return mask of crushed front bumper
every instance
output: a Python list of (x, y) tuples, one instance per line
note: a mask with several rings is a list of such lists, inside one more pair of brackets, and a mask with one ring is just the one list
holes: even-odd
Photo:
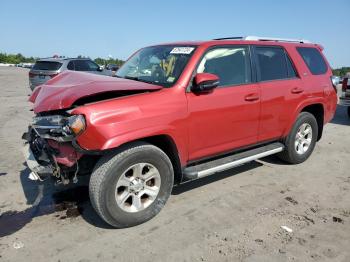
[(70, 142), (59, 142), (53, 139), (43, 138), (41, 133), (29, 125), (28, 132), (24, 133), (22, 137), (25, 141), (23, 148), (24, 155), (28, 168), (32, 171), (29, 176), (30, 179), (35, 180), (42, 180), (47, 177), (51, 177), (55, 178), (57, 183), (62, 183), (67, 184), (72, 177), (76, 182), (79, 169), (78, 161), (82, 155), (81, 153), (77, 152)]
[(44, 166), (44, 165), (39, 164), (34, 155), (28, 143), (25, 143), (22, 150), (28, 167), (31, 171), (32, 173), (28, 176), (33, 180), (39, 180), (44, 176), (50, 175), (53, 173), (53, 169), (51, 165)]

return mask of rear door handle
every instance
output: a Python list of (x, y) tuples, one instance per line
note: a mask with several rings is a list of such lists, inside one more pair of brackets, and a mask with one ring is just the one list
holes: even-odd
[(293, 89), (292, 87), (291, 93), (296, 94), (297, 94), (301, 93), (305, 90), (299, 87), (294, 87)]
[(245, 101), (254, 101), (259, 100), (259, 95), (257, 93), (253, 93), (253, 94), (246, 95), (245, 97)]

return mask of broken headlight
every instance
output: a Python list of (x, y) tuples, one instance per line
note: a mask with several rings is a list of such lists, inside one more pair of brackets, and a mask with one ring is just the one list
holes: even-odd
[(63, 115), (53, 115), (51, 116), (44, 116), (34, 117), (33, 120), (32, 127), (36, 132), (39, 136), (59, 141), (70, 141), (75, 137), (79, 135), (84, 131), (86, 127), (86, 123), (83, 115), (61, 116)]

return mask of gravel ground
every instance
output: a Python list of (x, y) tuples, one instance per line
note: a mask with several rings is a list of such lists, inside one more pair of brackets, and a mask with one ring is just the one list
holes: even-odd
[[(176, 187), (163, 211), (152, 220), (142, 225), (127, 229), (112, 229), (100, 220), (89, 204), (86, 181), (81, 181), (79, 185), (69, 188), (52, 186), (49, 182), (35, 183), (27, 179), (28, 174), (21, 151), (22, 144), (21, 136), (31, 118), (30, 105), (27, 101), (30, 91), (28, 87), (28, 73), (26, 69), (0, 67), (0, 236), (0, 261), (169, 261), (350, 261), (350, 122), (343, 107), (338, 107), (335, 118), (325, 127), (324, 135), (309, 160), (299, 165), (285, 165), (273, 156), (250, 163), (232, 170)], [(280, 226), (286, 226), (293, 231), (288, 232)]]

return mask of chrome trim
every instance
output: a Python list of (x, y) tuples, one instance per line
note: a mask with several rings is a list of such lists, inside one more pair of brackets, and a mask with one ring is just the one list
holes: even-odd
[(278, 148), (270, 150), (251, 156), (244, 158), (228, 163), (214, 167), (201, 171), (198, 172), (197, 175), (198, 178), (204, 177), (212, 174), (230, 169), (236, 166), (238, 166), (257, 159), (277, 153), (284, 151), (284, 147), (278, 147)]
[(304, 39), (295, 39), (283, 38), (267, 37), (251, 36), (247, 36), (243, 38), (244, 40), (257, 41), (269, 41), (286, 42), (303, 43), (311, 43), (311, 41)]
[(57, 126), (43, 125), (39, 125), (33, 124), (32, 126), (33, 128), (42, 129), (62, 129), (62, 126)]

